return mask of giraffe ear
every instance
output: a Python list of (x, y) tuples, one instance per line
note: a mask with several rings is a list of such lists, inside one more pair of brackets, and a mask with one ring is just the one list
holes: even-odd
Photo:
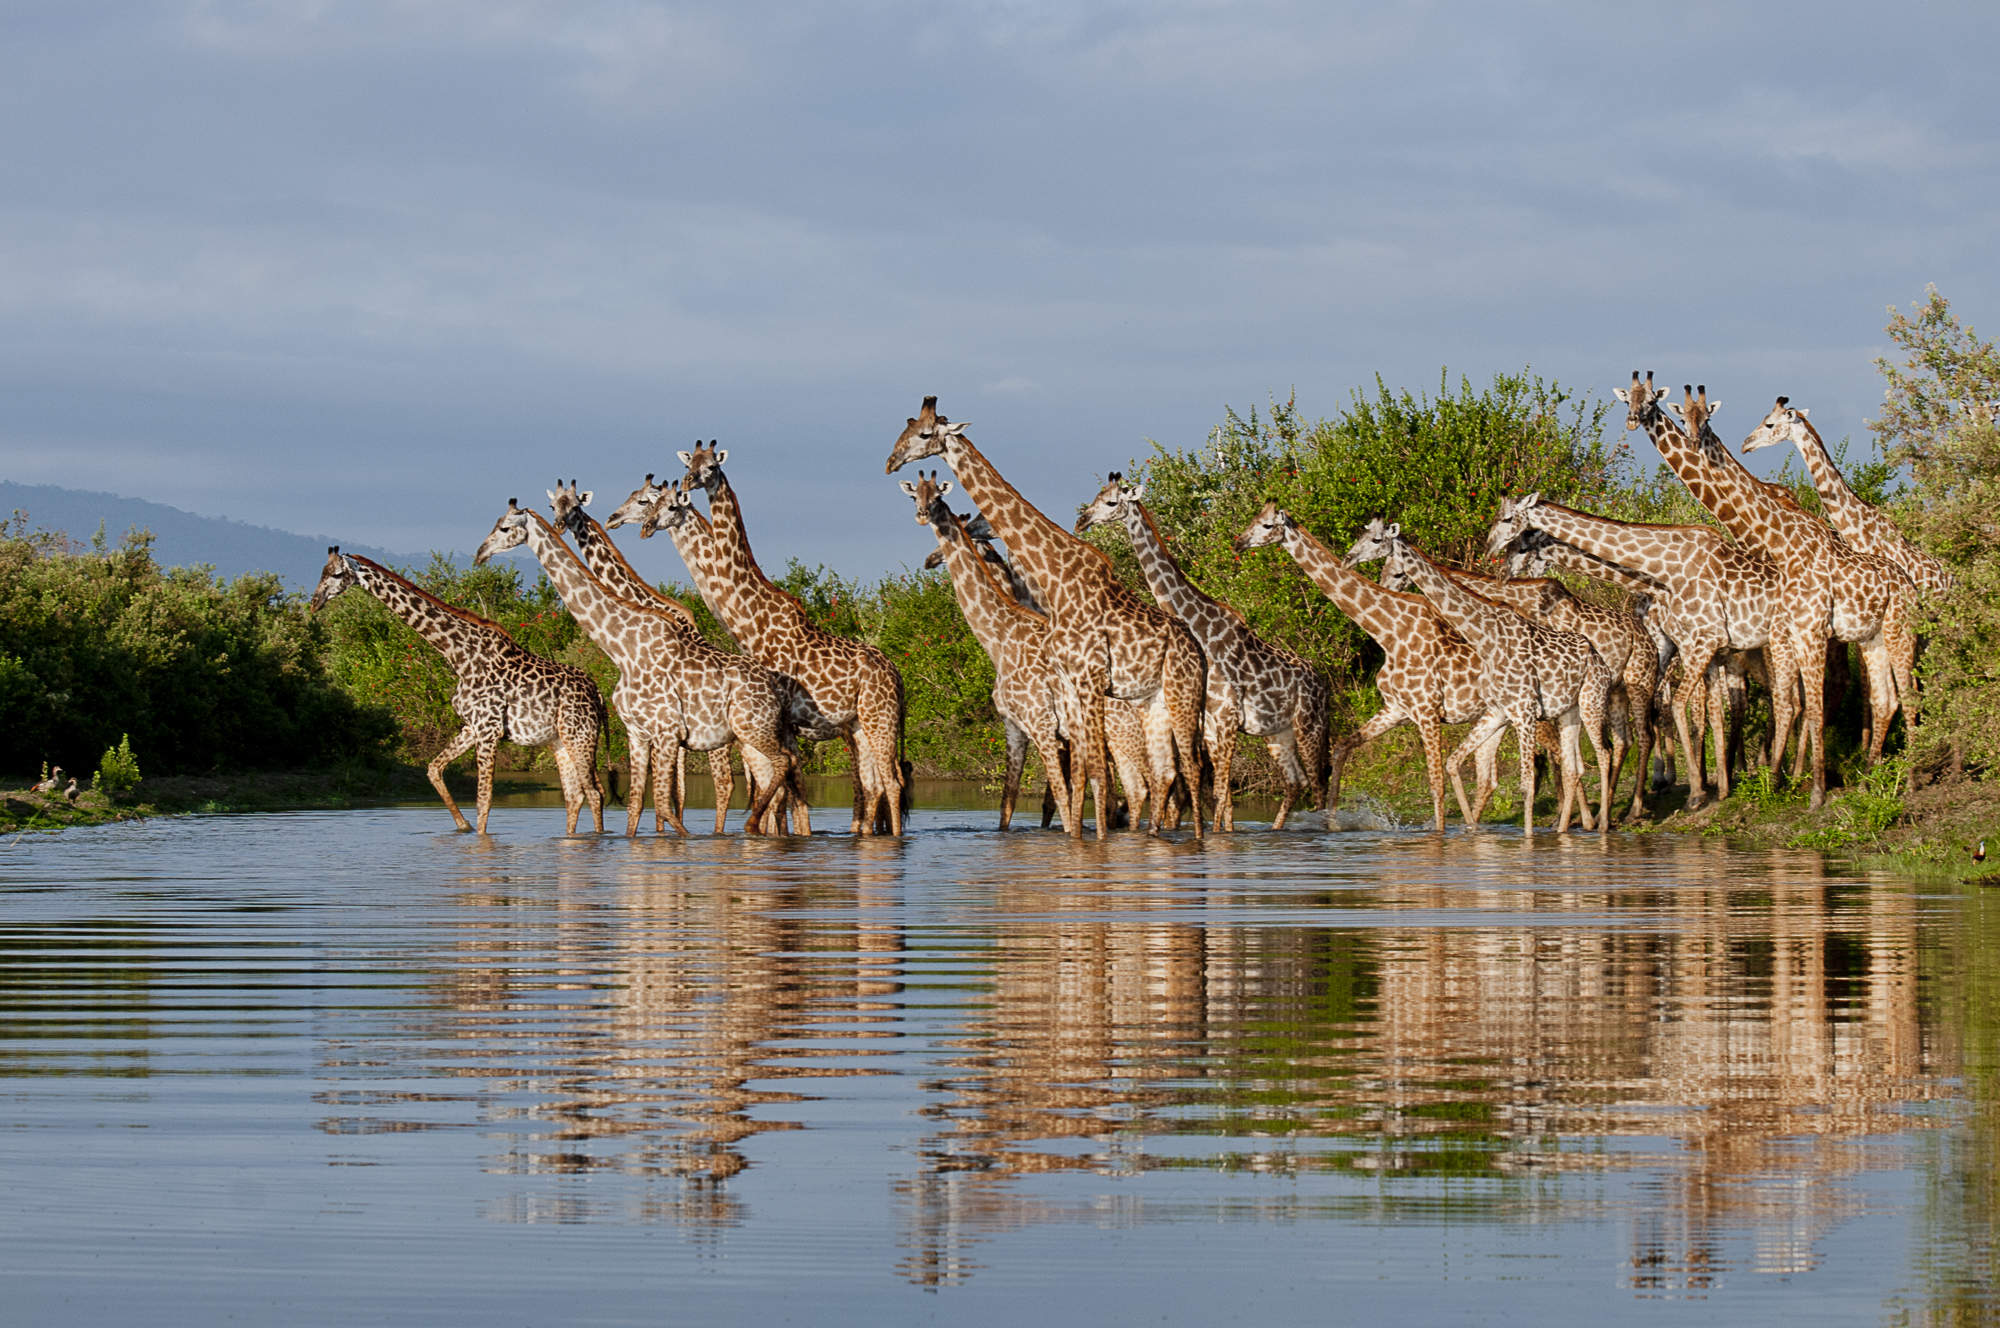
[(942, 424), (941, 433), (956, 436), (961, 435), (970, 422), (961, 420)]
[(1792, 408), (1795, 414), (1801, 418), (1808, 418), (1810, 413), (1809, 408), (1803, 407)]
[(685, 467), (692, 467), (692, 455), (689, 451), (681, 450), (676, 453), (678, 458)]
[(899, 488), (908, 496), (914, 500), (917, 498), (917, 489), (915, 484), (909, 481), (905, 480), (899, 482)]
[(1614, 396), (1620, 403), (1630, 404), (1630, 395), (1626, 388), (1619, 387), (1613, 389)]
[(545, 491), (552, 507), (556, 506), (560, 501), (560, 494), (559, 490)]
[(1518, 501), (1517, 508), (1527, 508), (1537, 505), (1541, 500), (1540, 491), (1535, 491)]
[(577, 496), (579, 506), (588, 506), (594, 496), (594, 491), (578, 491)]
[(1392, 540), (1400, 537), (1400, 521), (1390, 523), (1385, 529), (1383, 533), (1383, 538)]
[(1137, 501), (1143, 498), (1145, 491), (1145, 487), (1142, 483), (1125, 486), (1124, 497), (1129, 501)]
[(942, 496), (952, 491), (953, 487), (953, 482), (948, 480), (941, 482), (938, 486), (938, 494)]
[(1718, 400), (1710, 400), (1706, 403), (1707, 413), (1710, 418), (1721, 408), (1722, 403)]
[(727, 449), (715, 451), (715, 465), (719, 466), (726, 463), (729, 453)]

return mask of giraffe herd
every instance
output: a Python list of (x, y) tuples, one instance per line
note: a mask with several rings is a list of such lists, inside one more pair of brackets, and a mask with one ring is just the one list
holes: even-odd
[[(1048, 779), (1041, 821), (1081, 838), (1089, 798), (1100, 840), (1124, 813), (1156, 835), (1188, 819), (1194, 837), (1235, 829), (1230, 788), (1239, 733), (1264, 740), (1283, 787), (1274, 829), (1302, 805), (1337, 806), (1343, 766), (1356, 749), (1408, 721), (1423, 747), (1436, 831), (1445, 828), (1447, 779), (1465, 822), (1476, 825), (1493, 793), (1503, 735), (1517, 735), (1524, 829), (1533, 832), (1537, 752), (1548, 752), (1560, 773), (1556, 830), (1609, 828), (1628, 755), (1635, 782), (1625, 820), (1643, 818), (1655, 737), (1686, 775), (1690, 808), (1706, 802), (1709, 737), (1716, 793), (1729, 794), (1728, 715), (1758, 658), (1774, 709), (1769, 762), (1780, 765), (1800, 719), (1794, 777), (1810, 771), (1813, 806), (1824, 798), (1825, 663), (1829, 641), (1858, 646), (1869, 690), (1868, 759), (1879, 760), (1892, 715), (1912, 704), (1917, 596), (1950, 586), (1949, 574), (1847, 486), (1805, 411), (1781, 396), (1742, 447), (1797, 446), (1827, 514), (1808, 513), (1785, 487), (1755, 478), (1710, 427), (1717, 405), (1691, 385), (1676, 404), (1637, 373), (1615, 396), (1719, 527), (1633, 524), (1524, 495), (1504, 499), (1486, 543), (1505, 574), (1442, 566), (1389, 519), (1373, 520), (1343, 559), (1270, 500), (1233, 541), (1238, 552), (1279, 545), (1327, 599), (1381, 646), (1380, 711), (1354, 732), (1334, 738), (1328, 681), (1296, 654), (1259, 636), (1240, 612), (1201, 590), (1179, 565), (1144, 501), (1144, 486), (1114, 471), (1067, 531), (1029, 503), (929, 396), (894, 441), (885, 472), (937, 457), (951, 468), (899, 484), (937, 543), (926, 566), (944, 565), (969, 630), (995, 664), (993, 702), (1008, 743), (1000, 829), (1010, 827), (1031, 745)], [(708, 753), (722, 833), (738, 753), (749, 785), (745, 834), (810, 834), (799, 743), (841, 739), (854, 773), (851, 833), (901, 835), (910, 796), (903, 678), (881, 649), (827, 631), (759, 568), (722, 450), (712, 443), (679, 453), (679, 480), (646, 479), (600, 525), (575, 481), (549, 491), (550, 517), (509, 500), (474, 559), (526, 544), (578, 623), (619, 671), (611, 701), (630, 740), (626, 834), (637, 835), (649, 786), (657, 831), (684, 835), (684, 754)], [(378, 564), (331, 548), (311, 607), (356, 586), (374, 595), (443, 654), (458, 680), (452, 703), (465, 726), (430, 763), (429, 777), (461, 830), (472, 829), (442, 781), (450, 760), (477, 748), (479, 832), (486, 830), (499, 741), (551, 747), (572, 835), (586, 804), (602, 832), (604, 799), (596, 758), (609, 721), (603, 697), (582, 670), (528, 653), (494, 623), (446, 603)], [(609, 532), (633, 524), (643, 540), (665, 530), (705, 601), (742, 653), (711, 645), (687, 609), (639, 575)], [(1084, 533), (1099, 526), (1124, 529), (1153, 602), (1134, 592)], [(1579, 598), (1549, 573), (1560, 570), (1626, 591), (1615, 608)], [(1597, 771), (1594, 810), (1581, 750), (1587, 736)], [(956, 487), (979, 511), (956, 513), (945, 499)], [(1444, 725), (1472, 726), (1447, 754)], [(1475, 797), (1468, 801), (1461, 771), (1475, 762)], [(1379, 582), (1355, 569), (1381, 561)]]

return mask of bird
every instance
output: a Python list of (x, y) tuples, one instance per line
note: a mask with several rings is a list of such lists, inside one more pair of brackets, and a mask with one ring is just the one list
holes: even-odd
[(60, 790), (65, 771), (59, 766), (55, 766), (49, 777), (38, 783), (31, 786), (31, 791), (44, 794), (54, 794)]
[(78, 801), (81, 791), (75, 778), (72, 777), (63, 792), (63, 796), (69, 803), (74, 804)]
[(1983, 862), (1986, 857), (1986, 843), (1982, 838), (1972, 852), (1972, 859), (1976, 862)]

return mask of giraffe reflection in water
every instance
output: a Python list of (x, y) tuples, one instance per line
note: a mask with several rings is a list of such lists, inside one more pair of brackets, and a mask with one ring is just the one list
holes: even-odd
[[(1205, 922), (1190, 906), (1190, 867), (1160, 845), (1140, 864), (1007, 889), (998, 901), (992, 1008), (966, 1030), (919, 1173), (901, 1183), (912, 1280), (947, 1284), (972, 1274), (979, 1241), (1032, 1222), (1139, 1223), (1186, 1215), (1132, 1187), (1124, 1210), (1105, 1208), (1097, 1185), (1068, 1202), (1036, 1173), (1069, 1172), (1133, 1178), (1170, 1171), (1313, 1174), (1344, 1183), (1272, 1196), (1270, 1217), (1437, 1215), (1437, 1184), (1454, 1184), (1450, 1221), (1508, 1223), (1600, 1212), (1608, 1201), (1589, 1173), (1631, 1174), (1629, 1287), (1642, 1294), (1701, 1294), (1723, 1266), (1779, 1275), (1813, 1268), (1818, 1240), (1851, 1208), (1850, 1181), (1876, 1165), (1866, 1141), (1908, 1132), (1911, 1105), (1953, 1094), (1919, 1020), (1916, 899), (1910, 890), (1826, 877), (1815, 855), (1775, 855), (1756, 880), (1739, 886), (1580, 889), (1574, 864), (1599, 844), (1563, 845), (1554, 855), (1567, 869), (1546, 887), (1477, 888), (1480, 857), (1520, 871), (1520, 844), (1471, 838), (1412, 847), (1409, 879), (1363, 891), (1290, 896), (1287, 905), (1345, 911), (1360, 925), (1303, 927)], [(1464, 919), (1451, 925), (1381, 925), (1381, 912)], [(1240, 880), (1208, 907), (1240, 904)], [(1717, 867), (1675, 879), (1727, 879)]]

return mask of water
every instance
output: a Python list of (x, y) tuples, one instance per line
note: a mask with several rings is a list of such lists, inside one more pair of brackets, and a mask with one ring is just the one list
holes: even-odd
[(1993, 1287), (2000, 900), (1829, 871), (1814, 854), (1746, 853), (1691, 838), (1256, 832), (1195, 844), (994, 832), (985, 809), (919, 809), (907, 840), (561, 837), (559, 808), (499, 808), (489, 840), (457, 835), (437, 807), (155, 821), (15, 840), (0, 848), (0, 1318), (9, 1322), (489, 1320), (496, 1323), (1305, 1322), (1977, 1322), (2000, 1315)]

